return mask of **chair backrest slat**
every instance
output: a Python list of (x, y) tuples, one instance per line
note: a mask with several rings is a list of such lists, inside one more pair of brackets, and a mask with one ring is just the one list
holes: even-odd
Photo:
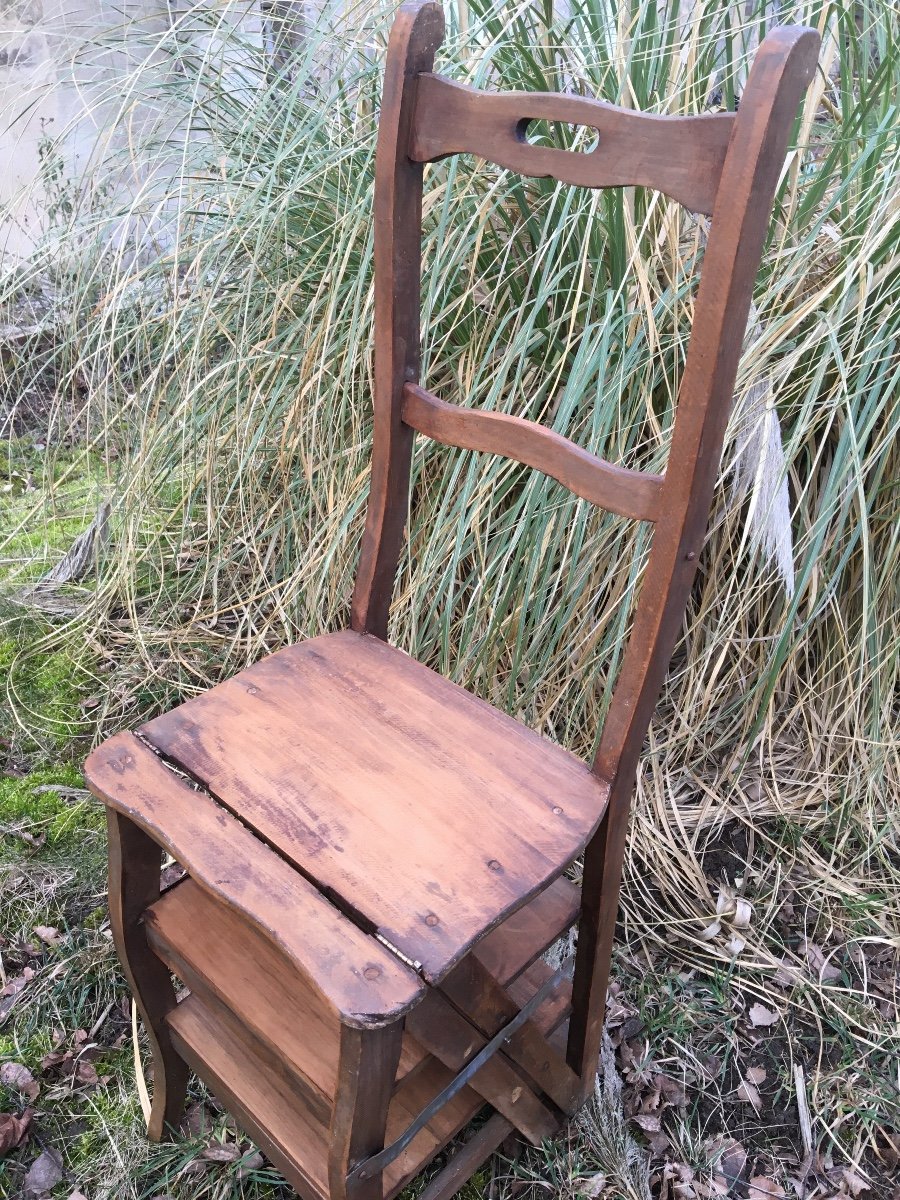
[(662, 476), (634, 471), (614, 465), (582, 449), (565, 437), (534, 422), (508, 414), (464, 408), (441, 400), (418, 385), (407, 383), (403, 390), (402, 419), (406, 425), (442, 444), (470, 450), (499, 454), (537, 470), (555, 479), (574, 493), (620, 516), (651, 522), (657, 519), (664, 480)]
[[(428, 73), (418, 78), (415, 116), (409, 153), (412, 160), (427, 163), (459, 152), (474, 153), (501, 166), (531, 177), (551, 177), (566, 183), (594, 188), (644, 184), (664, 193), (693, 211), (711, 215), (735, 118), (731, 113), (713, 113), (696, 116), (656, 116), (622, 108), (594, 99), (558, 93), (486, 92)], [(582, 126), (596, 132), (594, 148), (586, 151), (531, 144), (528, 140), (528, 124), (540, 120)]]

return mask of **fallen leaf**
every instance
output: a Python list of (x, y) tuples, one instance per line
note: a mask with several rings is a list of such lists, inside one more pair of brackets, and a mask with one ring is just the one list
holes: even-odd
[(719, 1160), (717, 1165), (721, 1173), (725, 1175), (731, 1185), (741, 1179), (747, 1160), (747, 1152), (741, 1143), (735, 1140), (731, 1140), (722, 1146)]
[(765, 1081), (767, 1077), (767, 1072), (764, 1067), (756, 1066), (751, 1066), (746, 1073), (746, 1078), (751, 1084), (758, 1085)]
[(650, 1152), (651, 1158), (660, 1158), (670, 1149), (671, 1143), (669, 1137), (663, 1132), (656, 1134), (652, 1134), (648, 1136), (648, 1147)]
[(10, 1151), (22, 1145), (26, 1138), (32, 1121), (33, 1109), (27, 1108), (21, 1117), (11, 1113), (0, 1113), (0, 1159)]
[(35, 972), (31, 967), (25, 967), (20, 975), (10, 979), (0, 992), (0, 1020), (4, 1019), (16, 1002), (17, 997), (34, 977)]
[(797, 979), (797, 972), (786, 959), (782, 959), (781, 965), (777, 968), (772, 977), (772, 981), (775, 985), (784, 989), (793, 987)]
[(50, 1052), (42, 1058), (40, 1066), (41, 1072), (46, 1074), (52, 1071), (61, 1064), (72, 1059), (72, 1051), (65, 1051), (55, 1050)]
[(657, 1077), (657, 1081), (662, 1093), (664, 1100), (669, 1104), (680, 1106), (686, 1104), (687, 1098), (686, 1092), (680, 1083), (668, 1076), (661, 1075)]
[(631, 1119), (646, 1133), (657, 1133), (661, 1132), (661, 1126), (659, 1117), (651, 1114), (639, 1114), (634, 1115)]
[(241, 1157), (241, 1151), (237, 1143), (223, 1143), (213, 1142), (200, 1153), (199, 1158), (208, 1161), (223, 1163), (232, 1162)]
[(41, 1059), (41, 1070), (43, 1074), (69, 1081), (71, 1086), (97, 1087), (100, 1083), (108, 1081), (108, 1077), (100, 1078), (90, 1059), (100, 1056), (101, 1048), (96, 1045), (84, 1045), (88, 1034), (82, 1030), (77, 1030), (73, 1038), (74, 1042), (82, 1047), (80, 1052), (70, 1049), (64, 1050), (53, 1050)]
[(160, 889), (165, 890), (183, 878), (186, 873), (183, 867), (177, 862), (172, 862), (161, 870), (160, 881)]
[(32, 929), (35, 934), (41, 941), (50, 946), (57, 946), (64, 940), (59, 930), (54, 927), (46, 926), (36, 926)]
[(857, 1198), (863, 1192), (871, 1190), (868, 1182), (863, 1179), (849, 1168), (843, 1166), (843, 1181), (847, 1186), (852, 1196)]
[(76, 1190), (69, 1196), (68, 1200), (87, 1200), (87, 1197), (80, 1191)]
[(29, 1197), (39, 1197), (51, 1191), (63, 1179), (62, 1156), (55, 1149), (49, 1149), (42, 1152), (34, 1162), (25, 1177), (24, 1184), (24, 1196)]
[(749, 1010), (749, 1020), (752, 1025), (758, 1027), (760, 1026), (767, 1027), (772, 1025), (778, 1021), (780, 1017), (779, 1013), (768, 1008), (760, 1003), (754, 1003)]
[(238, 1171), (238, 1177), (242, 1179), (253, 1171), (257, 1171), (262, 1169), (265, 1161), (262, 1154), (258, 1151), (253, 1151), (245, 1156)]
[(816, 974), (821, 982), (832, 982), (840, 978), (842, 970), (831, 963), (820, 946), (807, 938), (803, 946), (807, 961), (812, 971)]
[(179, 1125), (179, 1131), (186, 1136), (194, 1138), (201, 1136), (210, 1132), (215, 1122), (215, 1117), (209, 1108), (201, 1102), (195, 1102), (187, 1108)]
[(736, 1094), (739, 1100), (750, 1103), (757, 1114), (761, 1111), (762, 1103), (760, 1095), (758, 1091), (754, 1085), (745, 1079), (741, 1081), (736, 1090)]
[(42, 832), (36, 836), (32, 834), (27, 830), (23, 828), (12, 828), (4, 830), (7, 834), (17, 837), (28, 845), (37, 850), (42, 848), (46, 840), (46, 832)]
[(34, 1078), (30, 1070), (22, 1064), (14, 1062), (6, 1062), (0, 1068), (0, 1083), (12, 1090), (16, 1091), (32, 1100), (36, 1098), (40, 1090), (40, 1085)]
[(772, 1197), (784, 1200), (786, 1195), (782, 1187), (769, 1177), (755, 1176), (748, 1183), (750, 1200), (762, 1200), (767, 1197)]
[(708, 1054), (701, 1057), (700, 1061), (700, 1065), (707, 1080), (712, 1081), (718, 1080), (723, 1069), (722, 1059), (714, 1054)]
[(606, 1175), (602, 1173), (597, 1173), (587, 1178), (579, 1180), (578, 1187), (579, 1194), (594, 1200), (599, 1197), (605, 1189), (607, 1181)]
[(84, 1059), (80, 1059), (77, 1064), (75, 1071), (75, 1077), (79, 1083), (89, 1086), (97, 1086), (100, 1082), (97, 1071), (92, 1064)]
[(730, 1189), (729, 1183), (723, 1175), (715, 1174), (711, 1180), (703, 1181), (698, 1181), (696, 1185), (697, 1193), (706, 1200), (715, 1200), (715, 1198), (728, 1196)]

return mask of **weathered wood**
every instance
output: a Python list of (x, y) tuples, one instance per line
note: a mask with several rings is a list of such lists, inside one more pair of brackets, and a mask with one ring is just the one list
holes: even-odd
[(374, 425), (371, 482), (368, 509), (352, 605), (351, 628), (386, 639), (388, 612), (406, 519), (413, 434), (400, 415), (403, 384), (419, 379), (419, 310), (422, 166), (408, 157), (418, 75), (430, 70), (444, 31), (443, 11), (438, 3), (401, 6), (393, 26), (386, 65), (377, 143), (374, 211), (375, 303)]
[(346, 1178), (353, 1167), (384, 1148), (389, 1107), (402, 1046), (403, 1026), (402, 1019), (391, 1026), (376, 1030), (360, 1030), (343, 1027), (341, 1031), (337, 1090), (329, 1134), (330, 1147), (328, 1172), (332, 1200), (383, 1200), (383, 1178), (381, 1172), (350, 1181)]
[[(332, 1200), (328, 1181), (329, 1129), (312, 1111), (298, 1109), (295, 1095), (282, 1074), (272, 1068), (269, 1052), (238, 1022), (223, 1012), (206, 1007), (197, 997), (187, 997), (166, 1020), (176, 1047), (301, 1195), (310, 1200)], [(401, 1190), (482, 1107), (483, 1100), (467, 1088), (422, 1131), (404, 1154), (384, 1172), (384, 1195), (387, 1200)], [(451, 1078), (451, 1072), (431, 1058), (428, 1068), (402, 1086), (391, 1102), (385, 1138), (390, 1143), (408, 1127), (412, 1119)]]
[[(561, 1118), (555, 1109), (542, 1103), (529, 1087), (528, 1083), (502, 1053), (498, 1053), (475, 1073), (468, 1086), (485, 1098), (535, 1145), (558, 1130)], [(423, 1047), (454, 1072), (461, 1070), (484, 1046), (488, 1039), (470, 1025), (436, 990), (407, 1017), (409, 1031)]]
[(445, 445), (502, 455), (536, 469), (558, 481), (574, 493), (610, 511), (625, 517), (652, 522), (657, 518), (663, 477), (629, 470), (610, 463), (582, 449), (561, 435), (534, 422), (506, 414), (459, 407), (439, 399), (417, 385), (407, 384), (403, 392), (402, 420), (417, 431)]
[[(417, 1042), (432, 1051), (453, 1070), (461, 1070), (483, 1047), (488, 1039), (453, 1009), (438, 990), (428, 992), (420, 1006), (409, 1017), (408, 1030), (415, 1029)], [(520, 1082), (514, 1067), (500, 1056), (490, 1064), (491, 1071), (475, 1073), (469, 1085), (487, 1098), (499, 1099), (501, 1112), (511, 1101), (513, 1106), (506, 1109), (516, 1127), (520, 1126), (521, 1094), (517, 1091)], [(540, 1034), (548, 1039), (567, 1020), (571, 1010), (571, 983), (564, 979), (538, 1006), (532, 1019)], [(539, 959), (509, 982), (509, 996), (520, 1010), (553, 978), (554, 970)], [(546, 1119), (529, 1101), (527, 1111), (529, 1119), (536, 1118), (538, 1129)], [(500, 1072), (494, 1068), (498, 1059), (504, 1064)]]
[(346, 631), (302, 642), (263, 659), (239, 675), (142, 727), (143, 736), (204, 786), (345, 911), (366, 922), (421, 968), (427, 980), (439, 980), (479, 938), (548, 884), (581, 849), (597, 825), (605, 802), (606, 784), (580, 760), (374, 636)]
[[(274, 1054), (278, 1054), (305, 1091), (307, 1102), (321, 1122), (328, 1124), (336, 1091), (341, 1027), (319, 991), (310, 984), (275, 944), (246, 922), (235, 922), (233, 912), (190, 878), (147, 909), (143, 919), (149, 942), (157, 956), (209, 1007), (212, 998), (231, 1011), (250, 1032)], [(197, 931), (203, 930), (198, 943)]]
[(90, 790), (177, 857), (197, 882), (222, 900), (235, 913), (235, 920), (250, 920), (288, 956), (310, 985), (318, 990), (344, 1023), (364, 1027), (391, 1023), (421, 997), (425, 988), (414, 972), (375, 939), (359, 930), (302, 876), (205, 794), (192, 789), (131, 733), (118, 734), (91, 753), (84, 767)]
[[(563, 182), (590, 187), (642, 185), (659, 190), (696, 212), (711, 214), (735, 117), (725, 113), (696, 116), (656, 116), (618, 107), (595, 99), (560, 93), (484, 92), (430, 73), (419, 77), (410, 154), (418, 163), (432, 161), (457, 153), (473, 153), (526, 176), (553, 177)], [(540, 119), (588, 127), (598, 134), (596, 147), (588, 152), (533, 145), (526, 140), (528, 123)]]
[[(555, 992), (544, 1001), (535, 1017), (535, 1022), (546, 1036), (556, 1031), (561, 1024), (567, 1021), (571, 1013), (572, 993), (572, 982), (564, 979)], [(545, 985), (554, 972), (552, 968), (543, 960), (538, 960), (507, 986), (508, 993), (517, 1006), (521, 1007), (541, 988)]]
[(471, 1177), (478, 1168), (515, 1131), (509, 1122), (499, 1113), (495, 1113), (459, 1150), (454, 1153), (449, 1162), (419, 1193), (418, 1200), (450, 1200)]
[(175, 1047), (305, 1200), (331, 1200), (327, 1175), (328, 1153), (328, 1130), (311, 1111), (298, 1107), (295, 1093), (280, 1074), (267, 1069), (268, 1053), (244, 1027), (223, 1012), (214, 1012), (191, 995), (169, 1014), (167, 1021)]
[(175, 1005), (175, 992), (167, 969), (149, 946), (141, 920), (144, 910), (160, 897), (160, 848), (141, 829), (114, 810), (107, 809), (109, 851), (108, 864), (110, 926), (122, 968), (143, 1021), (152, 1055), (153, 1087), (147, 1137), (154, 1141), (161, 1140), (166, 1126), (176, 1125), (183, 1109), (189, 1069), (173, 1047), (165, 1019)]
[[(533, 1018), (510, 1035), (503, 1049), (504, 1055), (510, 1059), (517, 1069), (549, 1096), (562, 1111), (570, 1115), (581, 1105), (580, 1079), (561, 1056), (547, 1045), (545, 1033), (539, 1026), (537, 1018)], [(467, 1020), (487, 1038), (491, 1038), (519, 1012), (520, 1007), (473, 955), (469, 955), (440, 983), (440, 991)]]
[[(484, 1107), (484, 1100), (470, 1088), (465, 1088), (435, 1115), (400, 1156), (384, 1170), (385, 1200), (400, 1190)], [(410, 1074), (403, 1082), (391, 1102), (386, 1139), (388, 1146), (397, 1140), (453, 1078), (453, 1072), (428, 1054), (424, 1069)]]
[(611, 783), (610, 807), (586, 854), (568, 1060), (582, 1077), (585, 1098), (592, 1088), (599, 1050), (630, 800), (640, 751), (681, 624), (706, 529), (753, 288), (793, 118), (816, 65), (819, 37), (813, 30), (784, 27), (769, 33), (758, 52), (741, 100), (719, 186), (694, 314), (694, 327), (679, 396), (659, 518), (627, 649), (600, 741), (594, 769)]

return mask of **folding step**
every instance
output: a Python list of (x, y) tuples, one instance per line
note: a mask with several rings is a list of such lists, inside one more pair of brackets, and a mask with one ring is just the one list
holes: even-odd
[[(154, 951), (191, 991), (167, 1018), (177, 1050), (306, 1200), (327, 1200), (329, 1126), (337, 1084), (341, 1024), (319, 993), (263, 934), (245, 923), (235, 926), (225, 906), (188, 877), (167, 890), (144, 914), (146, 933)], [(521, 1007), (554, 973), (538, 956), (571, 924), (578, 910), (578, 891), (562, 878), (482, 940), (475, 952)], [(393, 1144), (454, 1077), (455, 1071), (439, 1061), (406, 1029), (388, 1118), (386, 1144)], [(399, 1192), (482, 1108), (485, 1101), (474, 1088), (467, 1086), (433, 1116), (383, 1174), (385, 1200)], [(571, 987), (564, 983), (537, 1008), (534, 1019), (547, 1034), (570, 1014)], [(427, 1028), (432, 1002), (436, 1008), (441, 997), (429, 991), (408, 1026)]]
[[(321, 997), (263, 934), (246, 924), (234, 925), (225, 906), (188, 877), (169, 889), (143, 916), (152, 949), (196, 996), (212, 998), (231, 1010), (255, 1037), (269, 1046), (294, 1073), (311, 1106), (326, 1120), (336, 1092), (340, 1029)], [(531, 995), (550, 972), (536, 959), (572, 922), (579, 906), (578, 890), (563, 877), (482, 940), (474, 952), (495, 978), (511, 987), (511, 994), (521, 1004), (521, 995)], [(409, 1073), (422, 1068), (427, 1055), (412, 1037), (405, 1037), (397, 1078), (397, 1086)], [(561, 995), (555, 1003), (566, 1003)]]
[[(306, 1200), (328, 1200), (328, 1127), (301, 1102), (270, 1051), (219, 1005), (211, 1006), (191, 994), (166, 1017), (176, 1050), (208, 1085), (267, 1156)], [(385, 1200), (399, 1192), (483, 1107), (482, 1099), (470, 1089), (464, 1089), (435, 1115), (384, 1173)], [(415, 1118), (452, 1078), (452, 1074), (431, 1058), (425, 1069), (401, 1085), (393, 1097), (388, 1116), (386, 1142), (390, 1145), (406, 1131)]]
[(185, 999), (166, 1017), (175, 1049), (212, 1091), (305, 1200), (328, 1200), (328, 1129), (306, 1106), (299, 1104), (296, 1094), (279, 1072), (273, 1069), (269, 1051), (221, 1009), (214, 1012), (193, 995)]

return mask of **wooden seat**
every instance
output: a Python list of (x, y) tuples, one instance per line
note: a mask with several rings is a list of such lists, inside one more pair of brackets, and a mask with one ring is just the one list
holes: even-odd
[[(198, 697), (95, 748), (85, 765), (89, 786), (108, 806), (111, 927), (123, 968), (144, 1022), (153, 1059), (152, 1139), (179, 1120), (190, 1068), (209, 1084), (306, 1200), (390, 1200), (482, 1109), (490, 1115), (418, 1198), (447, 1200), (493, 1150), (513, 1134), (539, 1144), (592, 1094), (598, 1060), (630, 798), (641, 747), (683, 616), (705, 530), (752, 289), (794, 112), (815, 64), (818, 36), (808, 29), (777, 29), (761, 46), (736, 113), (657, 118), (578, 96), (482, 92), (432, 74), (444, 20), (431, 0), (401, 7), (389, 43), (376, 158), (374, 424), (371, 487), (349, 629), (280, 650)], [(712, 218), (665, 475), (649, 475), (603, 460), (539, 424), (432, 396), (419, 381), (420, 252), (423, 164), (468, 152), (521, 172), (590, 187), (647, 185)], [(505, 455), (553, 477), (586, 500), (651, 526), (652, 545), (619, 674), (593, 762), (585, 763), (387, 644), (388, 615), (408, 511), (411, 454), (416, 433), (449, 445)], [(526, 129), (535, 118), (592, 126), (599, 138), (590, 154), (528, 143)], [(163, 849), (180, 861), (187, 877), (163, 892), (159, 878)], [(577, 923), (577, 950), (556, 967), (545, 952)], [(584, 851), (582, 889), (575, 888), (562, 873)]]
[(345, 631), (286, 648), (266, 658), (226, 682), (141, 727), (141, 737), (256, 832), (356, 923), (375, 932), (417, 966), (425, 979), (436, 983), (473, 943), (561, 873), (584, 846), (603, 814), (609, 787), (580, 760), (374, 636)]

